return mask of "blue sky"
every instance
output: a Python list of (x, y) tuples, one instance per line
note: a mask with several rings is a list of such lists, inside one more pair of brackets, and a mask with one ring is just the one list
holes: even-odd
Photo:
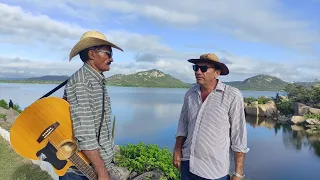
[(316, 12), (320, 7), (320, 0), (308, 0), (303, 2), (296, 0), (245, 0), (241, 1), (223, 0), (178, 0), (172, 1), (166, 0), (160, 1), (138, 0), (93, 0), (89, 2), (82, 0), (77, 1), (65, 0), (49, 1), (31, 0), (27, 2), (16, 0), (0, 1), (0, 8), (1, 22), (0, 47), (3, 51), (0, 55), (0, 78), (11, 77), (27, 77), (47, 75), (70, 75), (83, 65), (78, 57), (69, 62), (68, 55), (71, 49), (85, 31), (90, 30), (97, 30), (102, 32), (113, 42), (123, 48), (124, 52), (115, 51), (115, 59), (110, 71), (105, 73), (106, 77), (120, 73), (127, 74), (150, 69), (157, 69), (174, 76), (186, 82), (194, 82), (194, 75), (190, 64), (186, 59), (198, 57), (203, 53), (213, 52), (217, 54), (219, 58), (228, 65), (230, 72), (228, 76), (220, 78), (224, 81), (241, 80), (255, 75), (264, 74), (275, 76), (287, 81), (312, 81), (320, 77), (320, 12)]

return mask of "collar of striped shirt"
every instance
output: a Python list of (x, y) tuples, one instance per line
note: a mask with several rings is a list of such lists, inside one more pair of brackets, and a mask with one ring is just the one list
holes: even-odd
[(90, 64), (85, 63), (84, 66), (87, 71), (86, 73), (90, 73), (90, 75), (94, 75), (93, 76), (100, 84), (104, 84), (106, 83), (106, 79), (104, 75), (102, 74), (104, 73), (101, 73), (97, 72), (94, 68), (89, 65)]
[[(217, 79), (218, 83), (217, 81), (217, 85), (215, 89), (213, 90), (216, 91), (225, 91), (225, 89), (226, 85), (219, 80), (220, 79)], [(200, 86), (198, 83), (196, 87), (194, 90), (196, 92), (200, 92)]]

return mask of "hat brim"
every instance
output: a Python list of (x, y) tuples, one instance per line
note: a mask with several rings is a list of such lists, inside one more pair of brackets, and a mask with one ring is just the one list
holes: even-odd
[(202, 62), (206, 62), (217, 65), (220, 67), (221, 71), (220, 75), (227, 75), (229, 74), (229, 70), (227, 66), (224, 63), (212, 61), (213, 60), (199, 59), (191, 59), (187, 60), (191, 63), (195, 63), (194, 64)]
[(99, 46), (103, 45), (110, 46), (117, 49), (121, 51), (124, 51), (121, 48), (114, 44), (110, 42), (105, 40), (92, 37), (91, 37), (80, 40), (74, 47), (73, 47), (69, 55), (69, 61), (83, 50), (94, 46)]

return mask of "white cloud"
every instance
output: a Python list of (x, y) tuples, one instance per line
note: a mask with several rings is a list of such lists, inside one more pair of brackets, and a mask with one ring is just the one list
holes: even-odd
[[(76, 10), (81, 13), (89, 12), (96, 17), (106, 16), (106, 12), (116, 12), (118, 19), (124, 19), (121, 17), (140, 17), (149, 19), (153, 22), (170, 25), (180, 28), (207, 29), (208, 31), (217, 30), (223, 33), (226, 33), (242, 40), (275, 45), (285, 47), (303, 52), (316, 52), (315, 45), (320, 43), (319, 25), (317, 21), (298, 19), (294, 18), (292, 11), (279, 1), (273, 0), (248, 0), (244, 1), (222, 0), (174, 0), (176, 1), (168, 0), (157, 1), (141, 0), (132, 2), (128, 0), (94, 0), (89, 3), (83, 0), (77, 1), (65, 1), (64, 6), (58, 4), (62, 3), (53, 3), (48, 6), (43, 6), (46, 2), (37, 0), (33, 0), (34, 5), (49, 8), (57, 8), (61, 10), (67, 10), (68, 14), (73, 14), (78, 17), (76, 13), (71, 13)], [(106, 18), (104, 23), (110, 22), (110, 18)]]
[[(308, 22), (285, 20), (283, 16), (275, 12), (268, 12), (274, 7), (279, 7), (274, 1), (248, 1), (230, 7), (230, 1), (212, 1), (204, 0), (179, 2), (181, 0), (171, 1), (165, 0), (161, 3), (153, 1), (146, 4), (144, 0), (136, 1), (135, 5), (127, 1), (101, 1), (95, 0), (88, 4), (89, 12), (95, 13), (94, 8), (100, 5), (96, 11), (106, 13), (106, 9), (114, 11), (125, 16), (136, 15), (167, 23), (183, 26), (191, 25), (197, 27), (215, 27), (240, 37), (256, 41), (273, 43), (301, 49), (311, 49), (314, 43), (319, 42), (319, 35), (306, 29)], [(0, 44), (22, 42), (29, 47), (34, 43), (44, 43), (40, 45), (61, 50), (64, 55), (87, 29), (79, 25), (60, 21), (43, 14), (31, 13), (17, 6), (11, 6), (0, 3), (0, 13), (1, 17), (0, 38)], [(158, 56), (156, 61), (151, 62), (122, 62), (115, 61), (110, 72), (106, 72), (107, 76), (119, 73), (126, 74), (144, 70), (158, 69), (174, 76), (186, 82), (194, 82), (194, 75), (190, 64), (186, 60), (190, 58), (198, 57), (200, 54), (196, 52), (175, 51), (170, 47), (162, 43), (160, 37), (149, 34), (140, 34), (123, 30), (116, 30), (109, 29), (105, 33), (109, 39), (123, 48), (125, 52), (154, 54)], [(263, 73), (276, 76), (289, 81), (312, 80), (320, 76), (320, 67), (312, 66), (305, 64), (286, 66), (282, 63), (272, 63), (264, 62), (248, 57), (242, 57), (221, 51), (216, 53), (229, 64), (230, 75), (222, 79), (229, 80), (242, 80), (251, 76)], [(64, 62), (58, 62), (34, 59), (24, 60), (29, 57), (21, 57), (17, 54), (13, 57), (0, 57), (0, 77), (14, 76), (19, 77), (29, 77), (33, 76), (63, 74), (69, 75), (82, 65), (80, 61)], [(72, 14), (76, 7), (81, 14), (85, 5), (83, 0), (79, 1), (75, 5), (73, 1), (52, 3), (34, 0), (29, 3), (39, 3), (34, 5), (59, 11), (64, 9), (65, 13)], [(99, 12), (92, 16), (98, 16)]]

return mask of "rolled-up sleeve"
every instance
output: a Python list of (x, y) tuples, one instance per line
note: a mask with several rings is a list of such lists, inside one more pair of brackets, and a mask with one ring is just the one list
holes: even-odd
[(185, 95), (184, 101), (181, 111), (179, 120), (177, 130), (176, 137), (181, 136), (186, 137), (188, 132), (188, 120), (187, 105), (188, 101), (187, 103), (187, 95)]
[(78, 82), (67, 86), (66, 89), (66, 94), (68, 98), (68, 102), (70, 103), (70, 109), (73, 128), (75, 138), (78, 140), (78, 145), (80, 150), (89, 150), (98, 149), (99, 147), (96, 134), (95, 127), (94, 118), (92, 110), (89, 99), (89, 95), (86, 89), (86, 84), (82, 82)]
[(231, 104), (231, 106), (229, 112), (230, 121), (231, 127), (231, 149), (235, 152), (241, 152), (246, 153), (250, 150), (247, 146), (247, 135), (246, 122), (244, 108), (244, 101), (243, 96), (240, 91), (238, 91), (235, 96)]

